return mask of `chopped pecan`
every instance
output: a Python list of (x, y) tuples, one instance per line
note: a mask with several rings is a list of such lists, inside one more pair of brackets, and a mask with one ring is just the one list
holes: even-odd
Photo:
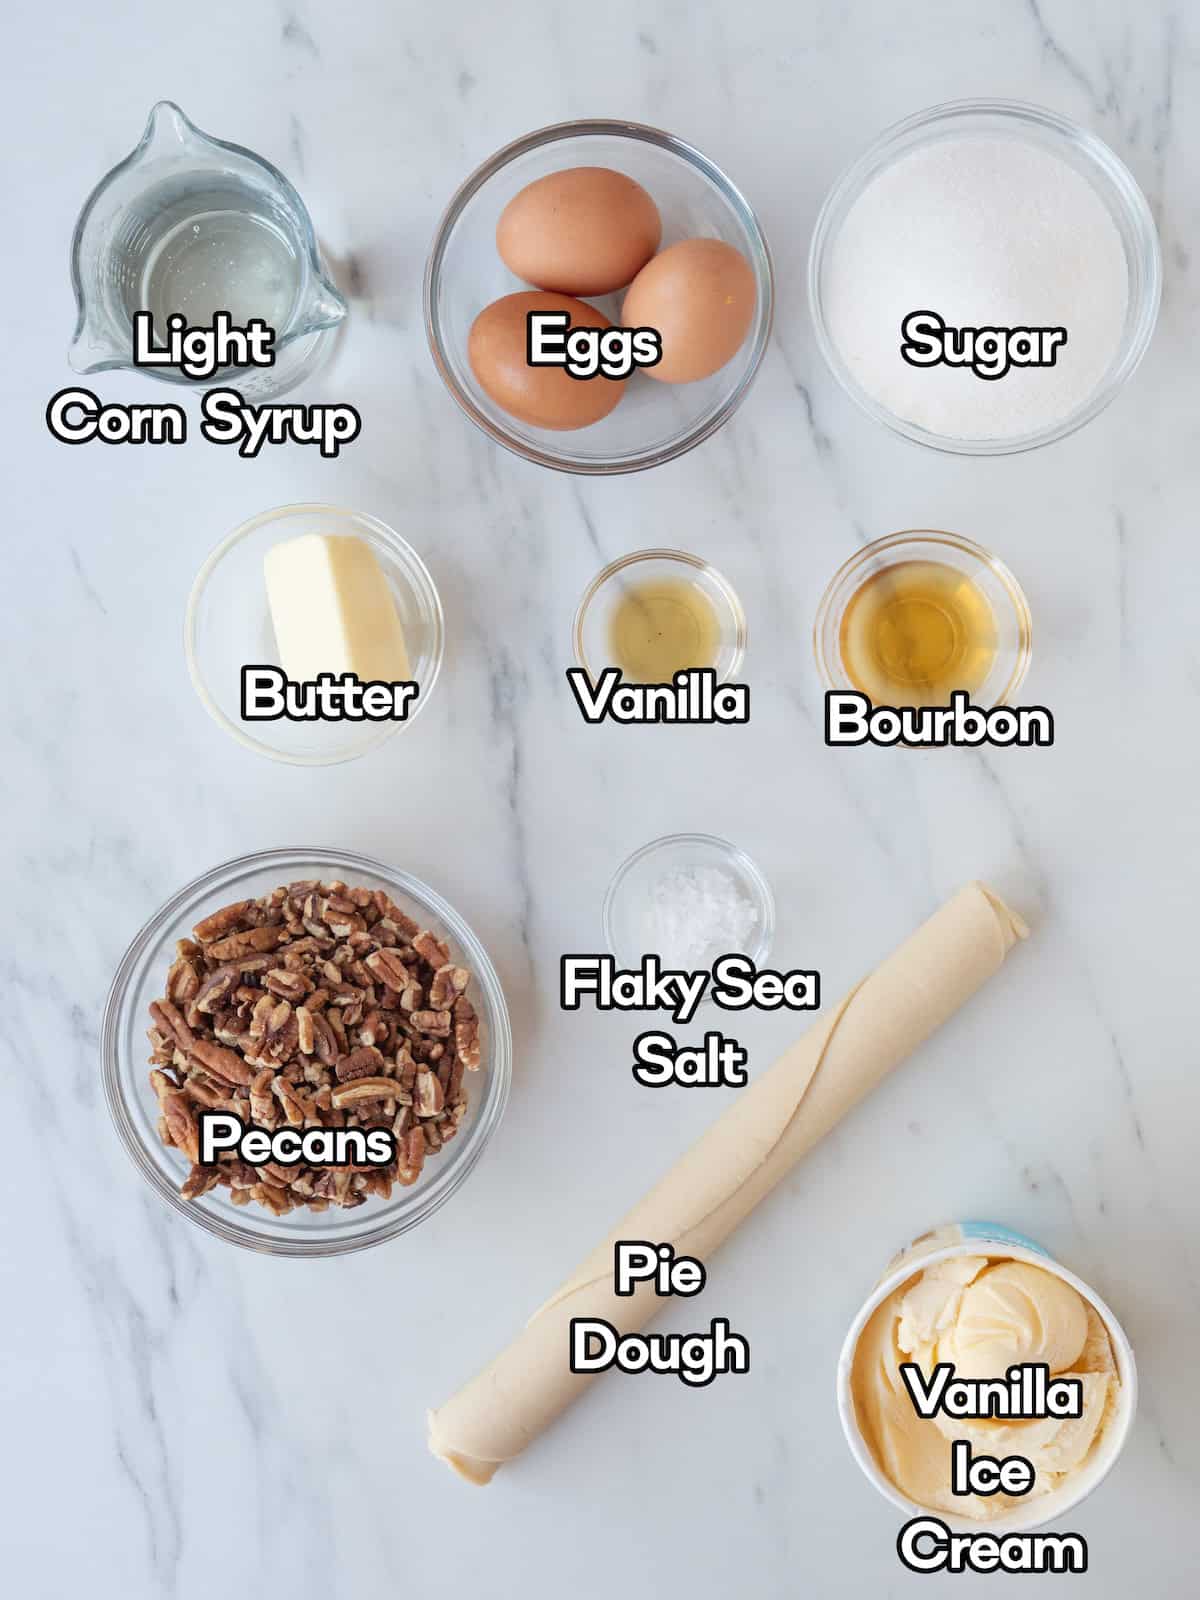
[(436, 971), (429, 990), (429, 998), (430, 1006), (437, 1010), (449, 1009), (457, 997), (464, 993), (470, 981), (470, 974), (468, 969), (448, 963)]
[(283, 1109), (286, 1120), (292, 1126), (302, 1126), (306, 1119), (305, 1107), (294, 1087), (288, 1083), (284, 1077), (278, 1075), (273, 1078), (271, 1086)]
[(360, 1078), (381, 1076), (384, 1065), (384, 1058), (378, 1049), (372, 1046), (362, 1046), (338, 1058), (335, 1067), (335, 1073), (340, 1083)]
[(343, 938), (357, 932), (365, 931), (366, 925), (362, 916), (355, 911), (347, 913), (334, 911), (327, 906), (324, 919), (327, 926), (336, 937)]
[(374, 902), (382, 918), (390, 922), (407, 940), (411, 940), (419, 930), (419, 924), (402, 912), (384, 891), (376, 890), (373, 897)]
[(386, 1041), (390, 1032), (390, 1026), (378, 1008), (371, 1010), (364, 1018), (358, 1032), (358, 1038), (363, 1045), (376, 1046)]
[(220, 1109), (226, 1104), (228, 1092), (227, 1086), (217, 1084), (198, 1073), (192, 1072), (187, 1078), (181, 1090), (190, 1099), (208, 1109)]
[(208, 976), (200, 985), (192, 1001), (192, 1010), (196, 1012), (213, 1013), (233, 987), (238, 975), (236, 969), (230, 967), (220, 968)]
[(289, 1187), (297, 1170), (296, 1162), (287, 1167), (276, 1163), (265, 1163), (256, 1169), (261, 1177), (285, 1188)]
[(454, 1037), (457, 1056), (467, 1070), (474, 1071), (479, 1069), (481, 1062), (481, 1050), (478, 1037), (478, 1021), (474, 1019), (468, 1021), (457, 1021), (454, 1026)]
[(250, 1096), (249, 1101), (252, 1121), (257, 1125), (268, 1128), (275, 1126), (275, 1103), (272, 1092), (272, 1082), (274, 1075), (270, 1068), (265, 1068), (256, 1074), (250, 1085)]
[(196, 1114), (183, 1092), (172, 1092), (160, 1098), (160, 1106), (171, 1142), (183, 1152), (194, 1165), (199, 1163), (199, 1127)]
[(222, 1176), (220, 1168), (215, 1165), (206, 1165), (195, 1163), (181, 1188), (181, 1196), (186, 1200), (192, 1200), (208, 1192), (219, 1184)]
[(275, 950), (287, 936), (284, 929), (268, 925), (264, 925), (235, 933), (209, 946), (209, 953), (212, 958), (224, 962), (234, 962), (241, 958)]
[(416, 1010), (411, 1015), (412, 1024), (422, 1033), (433, 1038), (443, 1038), (449, 1036), (451, 1028), (451, 1012), (447, 1010)]
[(423, 1118), (437, 1117), (444, 1108), (444, 1095), (443, 1088), (437, 1077), (432, 1072), (423, 1069), (416, 1074), (414, 1098), (414, 1110), (417, 1116)]
[(291, 1003), (285, 999), (281, 999), (274, 1005), (267, 1019), (267, 1039), (273, 1042), (283, 1035), (293, 1015), (293, 1009)]
[(248, 1029), (250, 1037), (255, 1040), (265, 1039), (270, 1017), (274, 1009), (276, 1002), (271, 995), (264, 993), (255, 1003), (252, 1010)]
[(196, 925), (193, 930), (195, 939), (202, 944), (207, 944), (233, 929), (242, 927), (245, 922), (245, 915), (256, 902), (249, 900), (243, 900), (228, 905), (211, 914)]
[(393, 949), (380, 949), (363, 958), (364, 965), (385, 984), (397, 991), (402, 991), (413, 982), (413, 974)]
[(253, 1190), (254, 1197), (276, 1215), (283, 1215), (293, 1209), (293, 1203), (288, 1189), (272, 1183), (264, 1181)]
[(325, 1018), (338, 1047), (339, 1053), (347, 1053), (348, 1041), (341, 1009), (332, 1007), (325, 1014)]
[(351, 1080), (334, 1088), (331, 1095), (332, 1105), (336, 1110), (365, 1101), (394, 1098), (397, 1091), (397, 1085), (395, 1079), (384, 1077), (366, 1077)]
[(200, 986), (199, 975), (191, 960), (181, 954), (172, 965), (168, 974), (166, 986), (166, 998), (178, 1006), (188, 1006)]
[(423, 1166), (427, 1149), (421, 1123), (415, 1123), (398, 1143), (398, 1160), (397, 1181), (403, 1186), (410, 1186), (417, 1181)]
[(413, 937), (412, 944), (414, 950), (436, 971), (449, 962), (449, 947), (428, 930), (422, 930)]
[(273, 969), (267, 973), (263, 981), (264, 987), (274, 994), (293, 1003), (302, 1000), (313, 986), (302, 973), (284, 969)]
[(338, 1043), (326, 1015), (316, 1013), (312, 1018), (312, 1024), (316, 1053), (320, 1061), (327, 1066), (331, 1066), (335, 1063), (339, 1053)]
[(175, 1046), (181, 1050), (186, 1051), (195, 1043), (192, 1031), (175, 1005), (170, 999), (152, 1002), (149, 1008), (150, 1014), (161, 1034), (172, 1041)]
[(214, 1041), (196, 1038), (188, 1053), (189, 1061), (197, 1061), (213, 1076), (229, 1084), (248, 1085), (251, 1080), (251, 1069), (236, 1051), (222, 1046)]
[(328, 893), (325, 899), (325, 906), (327, 910), (355, 915), (359, 909), (355, 901), (347, 894), (339, 892)]

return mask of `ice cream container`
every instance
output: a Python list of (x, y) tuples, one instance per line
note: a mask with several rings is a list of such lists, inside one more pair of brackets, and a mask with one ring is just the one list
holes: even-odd
[[(918, 1237), (896, 1253), (852, 1322), (839, 1357), (837, 1372), (837, 1400), (840, 1420), (853, 1457), (875, 1488), (907, 1517), (936, 1516), (954, 1532), (983, 1532), (999, 1534), (1030, 1530), (1060, 1518), (1083, 1501), (1108, 1474), (1126, 1443), (1136, 1409), (1137, 1377), (1134, 1354), (1126, 1334), (1111, 1310), (1091, 1287), (1052, 1258), (1042, 1246), (1015, 1231), (991, 1222), (962, 1222), (940, 1226)], [(951, 1515), (910, 1500), (881, 1471), (856, 1419), (851, 1379), (854, 1357), (860, 1336), (878, 1306), (917, 1273), (937, 1263), (967, 1255), (981, 1255), (1027, 1262), (1061, 1278), (1093, 1307), (1108, 1330), (1120, 1384), (1118, 1406), (1085, 1462), (1050, 1493), (1040, 1495), (986, 1520)]]

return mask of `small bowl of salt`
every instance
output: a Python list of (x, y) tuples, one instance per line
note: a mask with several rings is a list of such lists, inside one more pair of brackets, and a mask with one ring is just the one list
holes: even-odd
[(760, 967), (769, 953), (774, 933), (775, 909), (772, 891), (758, 867), (745, 852), (719, 837), (695, 833), (672, 835), (655, 840), (633, 853), (615, 873), (603, 903), (603, 926), (608, 947), (621, 967), (637, 967), (645, 954), (656, 954), (666, 970), (700, 971), (710, 968), (719, 957), (733, 953), (744, 954)]

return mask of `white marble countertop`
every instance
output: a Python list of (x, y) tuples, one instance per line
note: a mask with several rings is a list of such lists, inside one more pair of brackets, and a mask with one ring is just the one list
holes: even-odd
[[(4, 450), (9, 688), (2, 707), (8, 874), (3, 1030), (8, 1234), (0, 1318), (5, 1589), (28, 1600), (75, 1594), (196, 1600), (230, 1592), (363, 1600), (396, 1595), (862, 1596), (948, 1590), (955, 1580), (905, 1575), (893, 1550), (899, 1519), (861, 1477), (842, 1441), (832, 1395), (835, 1356), (848, 1320), (892, 1250), (933, 1223), (981, 1215), (1026, 1231), (1095, 1285), (1124, 1319), (1141, 1364), (1141, 1414), (1118, 1470), (1068, 1522), (1090, 1538), (1091, 1571), (1060, 1586), (1098, 1596), (1194, 1594), (1193, 1520), (1200, 1480), (1198, 1112), (1195, 1010), (1200, 569), (1196, 558), (1200, 35), (1185, 6), (1075, 0), (694, 4), (317, 2), (23, 6), (7, 27)], [(469, 1185), (421, 1231), (359, 1257), (308, 1264), (243, 1255), (169, 1215), (118, 1148), (99, 1090), (96, 1027), (111, 973), (134, 930), (183, 880), (245, 849), (300, 842), (337, 844), (397, 863), (439, 886), (491, 948), (513, 1011), (517, 1067), (508, 1117)], [(633, 846), (681, 828), (719, 832), (747, 847), (775, 885), (780, 963), (817, 967), (836, 995), (969, 876), (990, 877), (1028, 911), (1036, 933), (982, 997), (826, 1141), (715, 1262), (703, 1306), (751, 1338), (753, 1373), (693, 1392), (668, 1379), (610, 1377), (487, 1492), (465, 1488), (425, 1453), (423, 1416), (498, 1348), (571, 1264), (715, 1114), (723, 1097), (642, 1091), (628, 1073), (631, 1019), (557, 1010), (558, 955), (596, 945), (607, 877)], [(1158, 336), (1132, 386), (1083, 434), (1023, 458), (954, 460), (896, 440), (854, 410), (819, 363), (804, 295), (805, 249), (822, 192), (887, 122), (934, 102), (978, 93), (1034, 99), (1078, 119), (1110, 142), (1144, 185), (1161, 226), (1167, 285)], [(752, 394), (725, 432), (673, 466), (620, 481), (574, 481), (519, 462), (476, 434), (443, 391), (424, 346), (419, 278), (435, 219), (458, 180), (509, 137), (573, 115), (625, 115), (668, 127), (712, 154), (757, 206), (779, 269), (776, 337)], [(198, 439), (183, 449), (67, 448), (50, 440), (42, 407), (69, 376), (67, 245), (78, 204), (97, 177), (131, 148), (158, 97), (285, 167), (358, 285), (348, 335), (320, 393), (361, 407), (365, 432), (335, 463), (295, 446), (245, 462)], [(358, 765), (308, 772), (271, 765), (238, 748), (207, 719), (190, 689), (181, 648), (182, 607), (199, 560), (226, 530), (267, 505), (313, 497), (360, 507), (396, 524), (429, 559), (449, 617), (448, 663), (433, 706), (413, 729)], [(1058, 719), (1053, 750), (988, 754), (827, 751), (821, 740), (810, 619), (829, 574), (858, 541), (913, 524), (958, 529), (1000, 552), (1029, 592), (1038, 639), (1030, 690)], [(754, 722), (745, 730), (585, 728), (562, 681), (575, 600), (603, 559), (660, 541), (697, 548), (731, 576), (750, 615)], [(796, 1024), (760, 1015), (739, 1028), (759, 1070)], [(164, 396), (146, 380), (99, 378), (105, 398)]]

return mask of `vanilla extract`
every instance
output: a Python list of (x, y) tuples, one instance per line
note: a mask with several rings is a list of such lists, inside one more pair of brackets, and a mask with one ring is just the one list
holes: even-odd
[(749, 686), (718, 683), (714, 668), (694, 668), (677, 671), (671, 684), (636, 684), (623, 682), (619, 668), (606, 667), (594, 685), (583, 668), (568, 668), (567, 677), (585, 721), (594, 725), (607, 719), (624, 724), (648, 723), (735, 724), (749, 722)]

